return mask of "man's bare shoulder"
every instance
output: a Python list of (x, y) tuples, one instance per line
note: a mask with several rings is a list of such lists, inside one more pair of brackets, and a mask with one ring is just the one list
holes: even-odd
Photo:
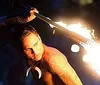
[(44, 58), (47, 62), (51, 62), (49, 61), (54, 59), (54, 61), (57, 57), (57, 59), (62, 58), (66, 58), (64, 54), (59, 51), (58, 49), (51, 47), (45, 46), (45, 49)]
[[(56, 74), (65, 84), (66, 85), (82, 85), (82, 84), (79, 78), (74, 70), (68, 62), (66, 56), (59, 51), (55, 52), (53, 51), (57, 51), (54, 49), (52, 49), (52, 53), (53, 52), (55, 53), (52, 55), (50, 54), (48, 59), (47, 60), (48, 65), (52, 73), (53, 71), (53, 74)], [(50, 51), (48, 53), (51, 51), (47, 50)]]

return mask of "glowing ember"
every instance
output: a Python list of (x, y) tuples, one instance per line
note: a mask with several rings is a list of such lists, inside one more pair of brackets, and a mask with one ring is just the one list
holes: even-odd
[(82, 27), (82, 25), (80, 23), (76, 24), (67, 25), (62, 22), (55, 22), (58, 24), (64, 27), (70, 31), (76, 32), (78, 34), (88, 39), (88, 41), (86, 42), (80, 42), (79, 44), (83, 46), (87, 52), (88, 53), (84, 55), (83, 60), (83, 61), (88, 63), (92, 68), (93, 69), (99, 74), (100, 74), (100, 56), (99, 58), (100, 52), (99, 53), (100, 48), (100, 44), (99, 44), (93, 39), (95, 38), (94, 34), (94, 30), (90, 31), (92, 30), (87, 30), (87, 28), (86, 27)]

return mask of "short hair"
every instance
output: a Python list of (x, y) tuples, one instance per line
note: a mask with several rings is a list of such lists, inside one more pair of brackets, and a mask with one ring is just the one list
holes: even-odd
[(29, 25), (28, 26), (24, 26), (24, 29), (21, 34), (20, 40), (21, 40), (27, 36), (31, 33), (33, 33), (37, 35), (38, 36), (39, 35), (33, 26)]

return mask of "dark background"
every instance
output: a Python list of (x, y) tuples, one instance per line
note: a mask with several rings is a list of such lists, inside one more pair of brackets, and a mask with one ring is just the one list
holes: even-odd
[[(26, 5), (30, 5), (37, 8), (39, 11), (39, 13), (50, 18), (55, 21), (63, 21), (67, 24), (76, 23), (76, 22), (80, 22), (85, 25), (95, 30), (95, 34), (99, 40), (99, 35), (100, 35), (99, 31), (100, 31), (99, 27), (100, 19), (100, 10), (99, 12), (100, 6), (100, 1), (98, 0), (1, 0), (0, 3), (0, 16), (3, 16), (10, 15), (9, 9), (14, 8), (20, 8), (20, 6), (21, 4)], [(31, 22), (29, 23), (33, 26), (34, 26), (40, 35), (44, 43), (49, 46), (52, 46), (58, 49), (65, 54), (69, 62), (75, 70), (82, 81), (84, 85), (100, 85), (100, 76), (92, 70), (90, 66), (84, 62), (83, 62), (82, 58), (85, 52), (85, 50), (80, 46), (81, 50), (77, 53), (72, 53), (70, 49), (72, 44), (73, 44), (77, 43), (71, 40), (62, 33), (58, 33), (60, 32), (56, 30), (55, 34), (51, 33), (53, 32), (53, 29), (50, 28), (48, 24), (37, 18)], [(36, 82), (32, 82), (32, 77), (31, 73), (30, 75), (27, 79), (25, 76), (27, 65), (23, 57), (21, 56), (23, 56), (19, 51), (17, 48), (11, 47), (13, 46), (9, 44), (9, 40), (13, 41), (12, 40), (12, 36), (10, 36), (10, 34), (4, 30), (1, 34), (4, 34), (0, 40), (0, 85), (33, 85), (29, 82), (35, 83)], [(82, 4), (81, 1), (85, 2), (87, 2)], [(88, 3), (88, 1), (93, 1), (90, 3)], [(15, 46), (15, 44), (12, 45)], [(27, 84), (24, 83), (27, 82)], [(1, 29), (2, 31), (2, 28)]]

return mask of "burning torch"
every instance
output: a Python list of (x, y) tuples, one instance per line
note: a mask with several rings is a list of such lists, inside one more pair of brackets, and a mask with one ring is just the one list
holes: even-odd
[[(71, 25), (69, 26), (65, 26), (67, 27), (60, 25), (60, 24), (55, 22), (49, 18), (42, 15), (38, 13), (34, 13), (36, 17), (42, 20), (50, 25), (51, 25), (64, 34), (66, 35), (64, 36), (66, 36), (79, 44), (84, 47), (87, 52), (88, 53), (84, 56), (86, 57), (83, 57), (83, 61), (87, 62), (90, 66), (91, 65), (92, 68), (99, 74), (100, 74), (100, 64), (99, 59), (100, 61), (98, 54), (99, 56), (100, 51), (99, 53), (100, 45), (96, 42), (94, 34), (94, 30), (91, 34), (90, 30), (85, 29), (81, 27), (81, 24), (76, 25), (76, 24)], [(38, 72), (41, 77), (41, 71), (38, 69), (36, 69)], [(69, 29), (70, 28), (74, 28), (74, 31)], [(77, 29), (78, 28), (80, 29)]]
[(83, 36), (76, 33), (72, 31), (70, 31), (64, 27), (56, 23), (52, 20), (49, 18), (42, 15), (38, 13), (35, 13), (35, 16), (40, 19), (46, 22), (47, 23), (52, 25), (56, 28), (61, 32), (66, 34), (69, 38), (76, 42), (80, 44), (80, 43), (84, 42), (85, 43), (88, 41), (90, 41), (90, 39), (83, 37)]
[[(71, 39), (79, 44), (84, 47), (87, 53), (83, 58), (83, 61), (87, 62), (92, 68), (93, 69), (99, 74), (100, 74), (100, 61), (99, 63), (100, 57), (99, 59), (100, 51), (99, 53), (100, 48), (100, 44), (97, 43), (95, 39), (94, 32), (94, 30), (92, 30), (92, 34), (90, 31), (91, 30), (89, 30), (82, 28), (80, 24), (78, 25), (74, 24), (74, 25), (71, 25), (66, 27), (62, 26), (59, 24), (53, 21), (49, 18), (42, 15), (38, 13), (35, 13), (35, 16), (40, 19), (44, 21), (50, 25), (52, 25), (58, 30), (64, 34)], [(75, 31), (69, 31), (71, 30), (67, 28), (71, 28), (73, 26), (74, 30), (77, 30)], [(84, 35), (82, 35), (83, 32)], [(76, 29), (75, 27), (76, 25)], [(78, 28), (80, 29), (77, 29)]]

